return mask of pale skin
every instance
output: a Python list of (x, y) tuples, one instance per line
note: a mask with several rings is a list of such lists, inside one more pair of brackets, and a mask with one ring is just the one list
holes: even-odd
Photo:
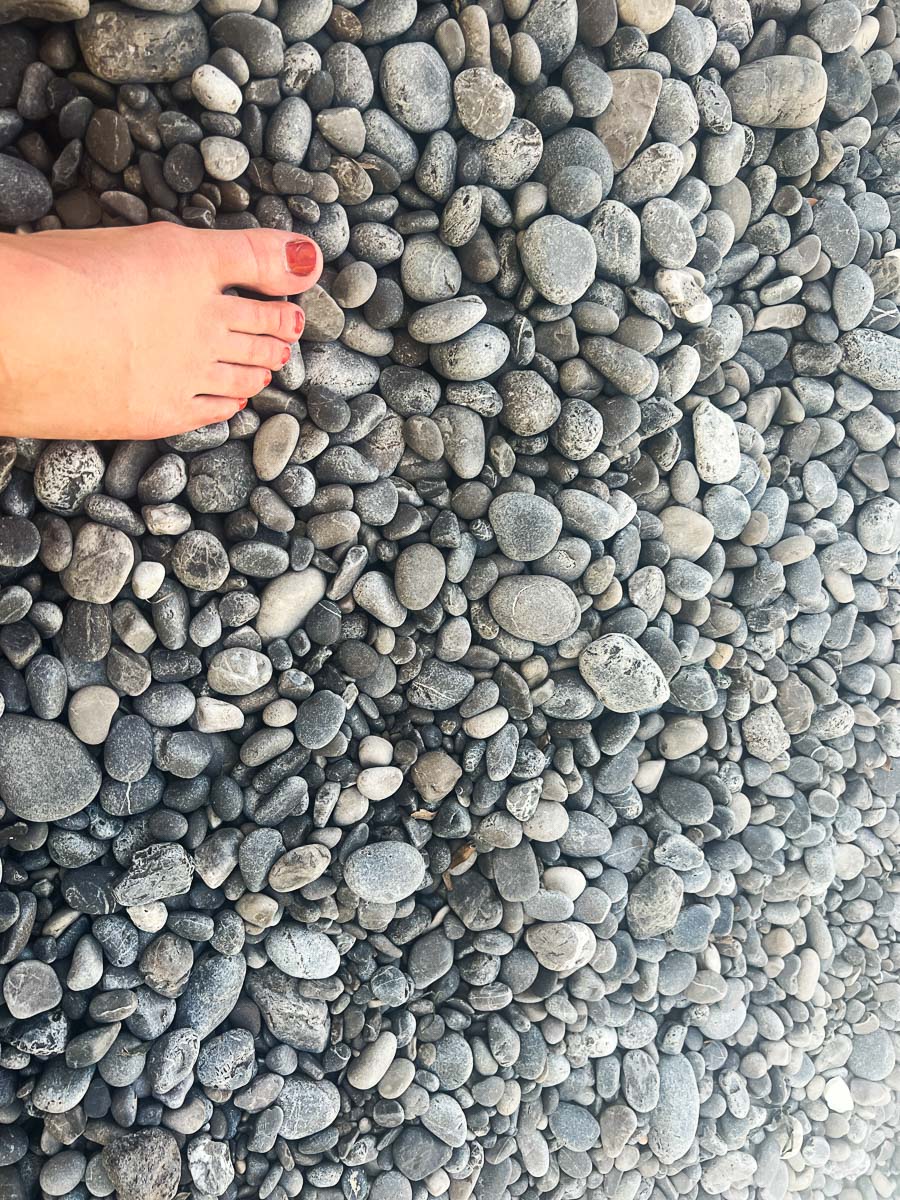
[[(26, 235), (0, 234), (0, 436), (83, 440), (152, 439), (170, 436), (234, 417), (285, 363), (303, 330), (303, 310), (289, 299), (313, 286), (322, 270), (322, 254), (311, 239), (277, 230), (201, 231), (162, 222), (139, 227), (49, 231)], [(280, 299), (264, 300), (226, 293), (227, 288)]]

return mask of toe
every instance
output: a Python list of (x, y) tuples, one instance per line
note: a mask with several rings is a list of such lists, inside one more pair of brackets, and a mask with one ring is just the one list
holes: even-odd
[(295, 342), (303, 331), (304, 315), (302, 308), (291, 303), (251, 300), (226, 295), (223, 299), (224, 317), (227, 328), (235, 332), (271, 336), (287, 342)]
[(194, 396), (191, 402), (194, 411), (199, 420), (195, 428), (230, 420), (234, 416), (245, 408), (248, 402), (246, 398), (227, 397), (218, 395), (209, 395), (205, 394)]
[(301, 235), (268, 229), (215, 232), (217, 261), (216, 271), (222, 287), (235, 286), (267, 295), (294, 295), (307, 290), (317, 281), (322, 269), (322, 254), (315, 241)]
[(247, 397), (255, 395), (271, 382), (272, 371), (261, 367), (240, 365), (220, 362), (212, 365), (207, 382), (208, 392), (213, 395)]
[(240, 333), (229, 333), (219, 354), (221, 362), (250, 366), (265, 367), (274, 371), (281, 368), (287, 361), (291, 354), (290, 346), (278, 338)]

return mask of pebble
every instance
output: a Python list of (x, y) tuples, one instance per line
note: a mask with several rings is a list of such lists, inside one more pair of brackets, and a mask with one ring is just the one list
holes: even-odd
[(400, 125), (414, 133), (423, 134), (443, 127), (448, 121), (452, 108), (452, 93), (450, 76), (442, 58), (434, 48), (423, 42), (411, 42), (391, 48), (382, 59), (379, 78), (382, 94), (390, 114)]
[(700, 1104), (696, 1079), (690, 1061), (682, 1054), (661, 1055), (659, 1067), (659, 1101), (649, 1118), (649, 1147), (662, 1164), (673, 1164), (685, 1156), (691, 1147), (698, 1128)]
[(578, 672), (609, 711), (623, 713), (632, 713), (658, 706), (669, 698), (669, 688), (665, 677), (653, 660), (632, 637), (611, 632), (590, 643), (581, 653), (578, 660)]
[(425, 878), (426, 866), (421, 855), (414, 847), (402, 842), (388, 841), (361, 848), (353, 853), (345, 862), (344, 875), (348, 887), (364, 900), (378, 904), (392, 904), (404, 899), (417, 891)]
[(683, 895), (683, 884), (679, 874), (667, 867), (659, 867), (652, 870), (642, 877), (629, 896), (627, 912), (629, 927), (635, 939), (644, 939), (656, 937), (674, 928), (681, 906)]
[(11, 813), (26, 820), (39, 821), (59, 820), (79, 812), (93, 800), (101, 786), (102, 774), (84, 746), (62, 724), (9, 713), (0, 718), (0, 794)]
[(305, 619), (315, 606), (324, 596), (326, 588), (326, 577), (316, 568), (310, 567), (291, 574), (284, 574), (266, 585), (261, 593), (259, 610), (254, 622), (256, 631), (264, 642), (288, 637), (301, 627)]
[(714, 407), (708, 400), (704, 400), (694, 410), (692, 419), (697, 473), (704, 482), (710, 484), (723, 484), (731, 482), (738, 473), (741, 465), (738, 433), (732, 420), (727, 414)]
[(10, 1014), (18, 1020), (25, 1020), (54, 1008), (62, 999), (62, 987), (56, 974), (48, 964), (34, 961), (25, 961), (14, 964), (6, 974), (3, 983), (3, 997)]
[(398, 1048), (397, 1038), (391, 1031), (385, 1031), (374, 1041), (365, 1046), (359, 1056), (351, 1063), (347, 1073), (347, 1080), (354, 1088), (364, 1092), (376, 1088), (385, 1077), (396, 1057)]
[(585, 229), (559, 216), (543, 216), (530, 225), (521, 238), (520, 250), (523, 268), (534, 287), (551, 303), (563, 305), (571, 303), (581, 297), (593, 280), (596, 266), (596, 252), (593, 239)]
[(114, 1138), (104, 1146), (102, 1153), (103, 1166), (118, 1195), (124, 1200), (137, 1200), (142, 1196), (152, 1200), (172, 1200), (177, 1191), (180, 1175), (180, 1155), (177, 1141), (171, 1132), (160, 1129), (148, 1129)]
[(266, 950), (270, 959), (278, 968), (294, 978), (307, 979), (327, 979), (336, 973), (340, 964), (340, 955), (334, 944), (325, 934), (305, 928), (299, 925), (282, 922), (266, 937)]
[(0, 225), (12, 226), (37, 220), (45, 215), (52, 206), (53, 199), (50, 187), (43, 175), (32, 165), (4, 153), (0, 155)]
[(740, 66), (727, 80), (725, 89), (735, 120), (764, 129), (801, 129), (815, 124), (824, 108), (828, 86), (828, 78), (822, 66), (811, 58), (785, 54), (759, 58), (748, 64)]
[(89, 12), (75, 25), (78, 44), (89, 71), (100, 79), (113, 84), (145, 84), (171, 82), (189, 75), (207, 61), (209, 43), (205, 27), (197, 13), (191, 10), (175, 13), (134, 10), (112, 2), (90, 7)]
[(841, 337), (840, 344), (842, 352), (841, 367), (843, 371), (866, 384), (880, 390), (886, 390), (896, 388), (900, 379), (900, 355), (895, 344), (896, 339), (875, 329), (853, 329)]
[(511, 88), (497, 75), (485, 67), (473, 67), (458, 73), (453, 82), (453, 93), (457, 112), (460, 122), (467, 131), (476, 137), (489, 141), (505, 132), (514, 113), (515, 95)]
[(328, 1081), (309, 1081), (292, 1076), (286, 1083), (278, 1097), (279, 1106), (284, 1113), (284, 1122), (281, 1128), (281, 1137), (293, 1140), (309, 1137), (330, 1126), (339, 1111), (340, 1095), (334, 1084)]
[(550, 576), (524, 575), (501, 579), (490, 592), (489, 603), (491, 612), (501, 628), (515, 637), (549, 646), (553, 645), (574, 633), (579, 623), (580, 609), (576, 597), (567, 584)]
[(493, 500), (487, 512), (500, 550), (509, 558), (517, 562), (529, 562), (548, 554), (557, 543), (562, 527), (562, 515), (549, 502), (537, 496), (531, 496), (515, 493), (506, 493)]
[(61, 573), (60, 580), (67, 593), (74, 599), (93, 604), (107, 604), (116, 598), (127, 582), (134, 564), (134, 551), (128, 536), (119, 529), (86, 521), (77, 532), (70, 562)]

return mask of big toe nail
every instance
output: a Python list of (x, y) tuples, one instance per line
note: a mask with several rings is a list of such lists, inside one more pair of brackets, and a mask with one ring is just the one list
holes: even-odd
[(294, 275), (307, 276), (316, 272), (318, 261), (318, 246), (310, 239), (303, 238), (286, 244), (286, 256), (288, 268)]

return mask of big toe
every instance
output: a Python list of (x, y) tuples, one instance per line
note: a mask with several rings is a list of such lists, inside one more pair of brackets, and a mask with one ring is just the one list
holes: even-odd
[(313, 240), (302, 235), (267, 229), (215, 232), (216, 272), (222, 287), (237, 287), (271, 296), (294, 295), (308, 290), (319, 279), (323, 263), (321, 251)]

